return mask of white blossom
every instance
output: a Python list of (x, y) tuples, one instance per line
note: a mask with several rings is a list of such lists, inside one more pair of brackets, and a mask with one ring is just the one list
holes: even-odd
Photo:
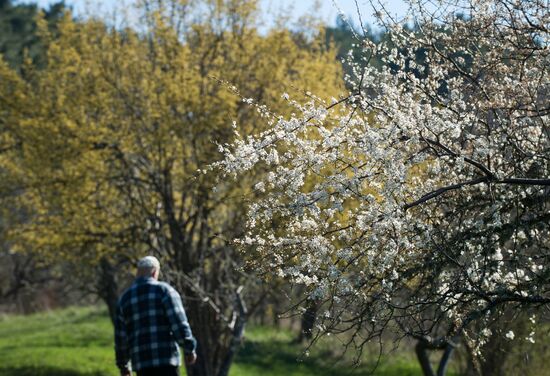
[[(524, 1), (516, 4), (533, 17), (528, 20), (519, 13), (513, 17), (498, 0), (477, 0), (471, 3), (471, 12), (465, 20), (450, 12), (426, 9), (421, 1), (413, 0), (411, 13), (422, 30), (412, 31), (401, 24), (388, 21), (387, 40), (360, 44), (364, 52), (388, 63), (380, 67), (349, 59), (348, 93), (334, 93), (329, 106), (309, 92), (303, 103), (285, 93), (281, 95), (293, 109), (291, 117), (275, 116), (265, 132), (236, 139), (233, 144), (218, 147), (224, 159), (215, 165), (226, 175), (235, 177), (252, 169), (267, 170), (254, 188), (263, 194), (248, 207), (248, 235), (241, 244), (258, 257), (257, 269), (307, 286), (310, 297), (329, 299), (339, 311), (324, 318), (334, 320), (347, 314), (357, 320), (357, 312), (368, 312), (376, 323), (386, 322), (383, 314), (400, 307), (414, 323), (427, 306), (442, 312), (449, 325), (458, 327), (489, 307), (488, 300), (501, 296), (527, 303), (531, 298), (548, 299), (541, 288), (548, 269), (550, 223), (542, 219), (548, 204), (548, 190), (536, 182), (549, 179), (549, 113), (542, 111), (550, 83), (547, 67), (550, 53), (543, 43), (548, 36), (536, 24), (545, 22), (540, 2)], [(480, 340), (491, 335), (490, 328), (481, 328)], [(420, 74), (406, 70), (408, 60), (410, 69), (417, 68)], [(521, 36), (523, 47), (514, 42)], [(433, 11), (440, 12), (435, 23)], [(514, 339), (513, 330), (505, 338)]]

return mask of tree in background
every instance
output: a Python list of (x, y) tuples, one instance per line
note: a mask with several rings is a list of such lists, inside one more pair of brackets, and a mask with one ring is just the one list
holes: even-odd
[(19, 4), (15, 5), (12, 0), (0, 0), (0, 52), (5, 60), (14, 68), (19, 68), (23, 62), (25, 54), (37, 65), (42, 66), (45, 64), (44, 52), (44, 47), (37, 33), (37, 28), (36, 19), (41, 11), (43, 16), (53, 33), (56, 25), (66, 8), (64, 2), (60, 1), (52, 5), (46, 10), (41, 10), (34, 4)]
[[(369, 25), (364, 25), (359, 28), (355, 25), (349, 19), (339, 16), (336, 21), (336, 25), (332, 27), (326, 27), (325, 32), (326, 42), (327, 46), (334, 45), (337, 50), (337, 59), (342, 62), (345, 69), (345, 73), (349, 74), (353, 74), (352, 67), (349, 63), (360, 64), (363, 57), (361, 45), (359, 38), (368, 39), (373, 43), (377, 43), (385, 36), (382, 29), (377, 30)], [(374, 58), (368, 64), (373, 65), (381, 66), (382, 62)]]
[[(238, 176), (259, 165), (270, 170), (253, 185), (265, 195), (249, 206), (248, 232), (239, 242), (256, 256), (255, 269), (287, 278), (294, 283), (308, 286), (310, 299), (323, 301), (318, 334), (348, 332), (347, 343), (360, 354), (365, 343), (391, 331), (417, 340), (417, 355), (426, 376), (435, 374), (426, 351), (444, 351), (436, 374), (443, 375), (457, 342), (462, 338), (475, 355), (492, 334), (492, 327), (506, 311), (536, 309), (541, 315), (550, 302), (550, 216), (550, 157), (548, 47), (548, 8), (542, 1), (478, 0), (465, 5), (460, 1), (437, 1), (433, 7), (414, 0), (409, 2), (415, 25), (414, 30), (377, 12), (388, 31), (380, 43), (361, 39), (364, 57), (359, 63), (351, 61), (350, 94), (344, 98), (326, 102), (313, 100), (305, 105), (296, 103), (296, 116), (275, 119), (271, 129), (238, 139), (223, 151), (227, 159), (218, 165), (226, 174)], [(373, 58), (386, 63), (381, 68), (370, 64)], [(415, 66), (420, 52), (426, 65)], [(506, 341), (515, 339), (512, 331), (506, 333)]]
[[(63, 287), (61, 265), (52, 266), (47, 264), (29, 250), (16, 253), (11, 250), (11, 244), (6, 235), (11, 229), (26, 220), (28, 213), (16, 205), (14, 199), (19, 193), (17, 187), (13, 185), (8, 171), (1, 166), (0, 171), (0, 199), (1, 203), (0, 216), (0, 273), (5, 283), (0, 290), (0, 298), (3, 306), (2, 310), (29, 313), (36, 310), (53, 308), (61, 303), (61, 295), (65, 295), (63, 303), (72, 301), (66, 297), (67, 289)], [(8, 64), (14, 69), (19, 71), (25, 57), (36, 67), (43, 67), (45, 62), (45, 49), (39, 38), (36, 20), (41, 11), (51, 33), (55, 33), (56, 25), (65, 9), (64, 2), (59, 2), (52, 5), (46, 10), (40, 10), (35, 4), (16, 4), (8, 0), (2, 0), (0, 4), (0, 53)], [(0, 130), (5, 132), (6, 124), (10, 121), (1, 107), (0, 112)], [(7, 144), (1, 144), (0, 153), (8, 151)]]
[[(283, 29), (271, 30), (264, 36), (257, 31), (257, 1), (211, 1), (198, 2), (143, 2), (140, 7), (141, 23), (139, 33), (127, 27), (114, 29), (97, 20), (75, 22), (68, 13), (58, 25), (57, 35), (52, 35), (43, 19), (39, 22), (41, 41), (46, 47), (47, 65), (39, 70), (26, 60), (18, 74), (5, 63), (0, 66), (2, 137), (1, 163), (10, 182), (9, 186), (20, 193), (12, 198), (14, 205), (29, 213), (28, 219), (11, 229), (9, 238), (14, 250), (31, 249), (42, 256), (65, 260), (75, 265), (75, 272), (87, 280), (96, 269), (105, 272), (100, 282), (111, 311), (116, 301), (117, 267), (150, 252), (160, 257), (164, 276), (186, 296), (187, 313), (199, 344), (197, 365), (188, 368), (188, 375), (226, 375), (240, 343), (248, 316), (264, 295), (250, 275), (240, 270), (242, 257), (231, 247), (231, 240), (243, 233), (244, 207), (238, 198), (245, 193), (254, 174), (239, 181), (218, 182), (215, 176), (198, 172), (219, 158), (218, 147), (232, 140), (235, 132), (251, 133), (265, 128), (264, 102), (277, 112), (289, 114), (288, 105), (280, 93), (337, 92), (341, 85), (341, 69), (332, 51), (325, 50), (322, 39), (307, 39)], [(307, 42), (307, 48), (299, 48), (295, 38)]]

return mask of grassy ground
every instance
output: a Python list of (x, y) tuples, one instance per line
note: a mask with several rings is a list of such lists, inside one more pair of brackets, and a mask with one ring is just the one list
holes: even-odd
[[(105, 310), (96, 308), (79, 308), (60, 311), (51, 313), (0, 318), (0, 376), (118, 376), (113, 357), (112, 327)], [(292, 334), (284, 331), (261, 327), (250, 329), (247, 333), (247, 339), (231, 371), (231, 376), (296, 376), (363, 375), (368, 373), (368, 365), (355, 369), (336, 363), (326, 350), (320, 349), (301, 361), (297, 360), (301, 352), (300, 347), (291, 344)], [(405, 376), (422, 375), (416, 362), (409, 354), (397, 354), (386, 360), (379, 366), (374, 374), (382, 376)]]

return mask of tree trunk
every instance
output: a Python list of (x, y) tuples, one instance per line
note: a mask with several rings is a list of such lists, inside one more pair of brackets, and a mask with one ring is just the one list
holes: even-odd
[(212, 368), (208, 361), (208, 352), (203, 344), (205, 339), (200, 335), (196, 337), (198, 341), (197, 354), (197, 360), (195, 364), (191, 366), (186, 365), (187, 376), (214, 376)]
[(214, 371), (215, 363), (214, 354), (216, 351), (216, 342), (213, 342), (212, 339), (216, 340), (217, 334), (221, 337), (221, 333), (219, 333), (219, 324), (216, 319), (212, 315), (211, 311), (208, 306), (191, 291), (187, 290), (186, 295), (188, 298), (185, 304), (185, 307), (191, 328), (197, 341), (197, 361), (193, 366), (186, 365), (187, 373), (188, 376), (215, 376)]
[(247, 319), (247, 311), (243, 301), (240, 295), (241, 289), (239, 288), (236, 293), (234, 316), (234, 321), (232, 324), (232, 329), (228, 328), (228, 324), (208, 305), (199, 299), (190, 300), (186, 305), (186, 309), (190, 324), (198, 343), (197, 352), (197, 362), (192, 366), (186, 365), (187, 376), (227, 376), (236, 355), (241, 344)]
[(196, 336), (198, 342), (197, 353), (197, 361), (193, 366), (186, 365), (187, 376), (227, 376), (241, 343), (244, 332), (246, 320), (239, 321), (241, 322), (236, 324), (231, 342), (230, 347), (225, 349), (218, 343), (216, 338), (219, 333), (216, 329), (213, 330), (201, 329), (196, 326), (192, 327)]
[(415, 347), (416, 354), (422, 369), (424, 376), (435, 376), (432, 367), (430, 363), (426, 344), (422, 341), (418, 341)]
[(455, 346), (450, 344), (447, 344), (442, 357), (440, 361), (438, 369), (437, 376), (444, 376), (446, 373), (448, 368), (448, 364), (451, 356), (455, 348)]
[(219, 371), (217, 376), (228, 376), (230, 367), (241, 345), (244, 334), (245, 327), (247, 319), (247, 309), (241, 295), (243, 286), (241, 286), (236, 290), (235, 305), (235, 311), (236, 315), (234, 319), (231, 343), (227, 353)]
[[(416, 345), (415, 348), (416, 353), (423, 372), (424, 376), (445, 376), (448, 368), (448, 364), (452, 354), (455, 348), (455, 344), (449, 341), (444, 341), (436, 345), (425, 340), (419, 340)], [(429, 359), (428, 350), (445, 350), (440, 360), (438, 368), (437, 373), (435, 373)]]
[(308, 299), (306, 309), (301, 318), (301, 328), (300, 333), (296, 341), (300, 343), (307, 340), (311, 340), (319, 306), (318, 300)]
[(114, 320), (116, 313), (116, 308), (118, 300), (118, 284), (116, 278), (116, 271), (113, 265), (105, 258), (100, 259), (99, 276), (97, 285), (99, 297), (105, 302), (108, 308), (110, 317), (114, 325)]

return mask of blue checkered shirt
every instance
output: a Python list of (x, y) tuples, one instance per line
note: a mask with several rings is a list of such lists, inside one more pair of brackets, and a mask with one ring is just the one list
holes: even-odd
[(182, 303), (181, 297), (176, 290), (166, 283), (160, 282), (152, 278), (141, 277), (136, 279), (132, 286), (122, 294), (118, 303), (115, 321), (115, 350), (117, 366), (121, 369), (128, 369), (130, 360), (133, 370), (139, 370), (145, 368), (170, 365), (175, 366), (181, 366), (181, 357), (178, 344), (183, 347), (184, 353), (190, 354), (196, 350), (196, 341), (192, 334)]

